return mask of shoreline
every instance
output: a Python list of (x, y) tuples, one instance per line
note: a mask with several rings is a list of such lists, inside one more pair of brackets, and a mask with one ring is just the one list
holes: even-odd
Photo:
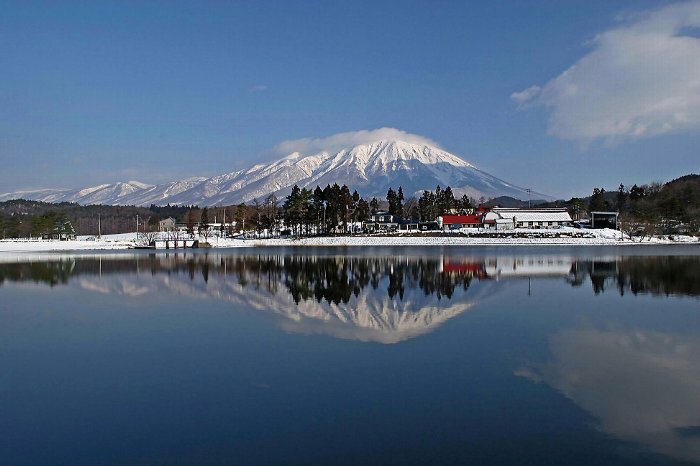
[[(511, 247), (522, 246), (627, 246), (700, 244), (700, 238), (680, 235), (653, 237), (641, 241), (622, 238), (622, 233), (614, 230), (587, 230), (582, 234), (581, 230), (557, 231), (523, 230), (517, 232), (518, 237), (511, 233), (502, 236), (490, 237), (462, 235), (448, 236), (349, 236), (293, 238), (245, 239), (229, 239), (213, 238), (208, 241), (214, 249), (237, 248), (292, 247), (408, 247), (497, 246)], [(79, 239), (68, 241), (46, 240), (0, 240), (0, 253), (14, 253), (129, 250), (135, 246), (135, 234), (111, 235), (100, 240)], [(183, 249), (174, 249), (173, 251), (183, 251)]]

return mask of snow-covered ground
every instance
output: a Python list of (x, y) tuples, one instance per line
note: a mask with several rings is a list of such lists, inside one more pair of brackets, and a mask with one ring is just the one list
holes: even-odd
[(362, 236), (340, 237), (320, 237), (296, 239), (281, 239), (219, 240), (218, 245), (215, 240), (211, 243), (214, 247), (264, 246), (482, 246), (491, 246), (500, 245), (507, 246), (530, 245), (640, 245), (657, 244), (700, 243), (700, 238), (676, 235), (671, 238), (667, 236), (647, 238), (640, 242), (638, 238), (630, 240), (619, 231), (607, 229), (597, 230), (561, 229), (555, 230), (539, 230), (519, 229), (494, 237), (460, 235), (456, 236)]
[(132, 234), (113, 235), (105, 236), (99, 240), (94, 239), (89, 240), (85, 237), (70, 241), (46, 240), (0, 240), (0, 252), (36, 252), (59, 251), (86, 250), (104, 250), (127, 249), (135, 245), (134, 239), (136, 235)]
[[(680, 235), (647, 238), (640, 242), (638, 238), (631, 240), (623, 236), (621, 232), (607, 229), (597, 230), (582, 230), (570, 228), (563, 228), (555, 230), (537, 230), (519, 229), (494, 237), (460, 235), (456, 236), (382, 236), (320, 237), (297, 239), (233, 239), (209, 238), (209, 243), (216, 248), (285, 246), (437, 246), (552, 245), (629, 245), (695, 243), (700, 245), (700, 238)], [(0, 240), (0, 252), (42, 252), (55, 251), (127, 249), (136, 245), (136, 233), (114, 235), (106, 235), (98, 240), (93, 237), (79, 237), (74, 241), (8, 240)]]

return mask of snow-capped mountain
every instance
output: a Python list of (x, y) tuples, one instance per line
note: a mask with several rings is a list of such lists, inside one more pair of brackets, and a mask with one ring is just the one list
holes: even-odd
[(346, 184), (352, 189), (356, 189), (365, 197), (384, 197), (389, 187), (401, 187), (407, 196), (428, 189), (450, 186), (457, 197), (466, 194), (472, 198), (508, 196), (520, 199), (527, 199), (526, 190), (482, 171), (455, 155), (425, 143), (411, 143), (396, 139), (384, 139), (372, 143), (362, 144), (335, 152), (324, 151), (307, 154), (295, 152), (269, 164), (259, 164), (247, 169), (208, 178), (196, 177), (155, 186), (133, 181), (98, 186), (76, 190), (45, 190), (13, 192), (0, 195), (0, 200), (21, 198), (51, 202), (76, 202), (82, 204), (135, 205), (165, 204), (196, 205), (225, 205), (262, 199), (272, 193), (280, 197), (287, 196), (294, 184), (311, 189), (333, 183)]

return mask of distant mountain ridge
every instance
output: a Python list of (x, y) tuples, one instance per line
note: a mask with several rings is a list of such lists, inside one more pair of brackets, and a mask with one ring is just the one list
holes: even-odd
[[(75, 190), (48, 190), (22, 191), (0, 194), (0, 201), (20, 198), (50, 202), (73, 202), (81, 204), (132, 205), (140, 206), (157, 205), (198, 205), (202, 206), (225, 205), (261, 200), (270, 194), (285, 197), (294, 185), (311, 189), (333, 183), (345, 184), (367, 198), (373, 197), (384, 198), (389, 187), (402, 187), (407, 196), (440, 186), (451, 186), (456, 196), (467, 195), (476, 199), (505, 196), (527, 200), (527, 190), (482, 171), (454, 154), (424, 143), (411, 143), (395, 139), (389, 139), (359, 145), (334, 152), (323, 151), (310, 154), (295, 152), (268, 164), (259, 164), (246, 169), (212, 177), (195, 177), (158, 185), (151, 185), (135, 181), (106, 184)], [(549, 197), (534, 192), (539, 197)]]

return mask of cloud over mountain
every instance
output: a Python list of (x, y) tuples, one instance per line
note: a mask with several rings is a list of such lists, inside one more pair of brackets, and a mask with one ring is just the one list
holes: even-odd
[(409, 133), (398, 129), (386, 127), (382, 127), (374, 130), (362, 130), (339, 133), (323, 138), (305, 138), (294, 140), (283, 141), (275, 146), (274, 151), (279, 155), (285, 155), (296, 152), (304, 154), (323, 152), (337, 152), (344, 148), (381, 141), (397, 140), (413, 144), (427, 145), (438, 148), (441, 147), (436, 142), (426, 137)]
[(592, 50), (558, 76), (542, 86), (531, 86), (520, 92), (512, 93), (511, 98), (521, 106), (542, 105), (550, 110), (548, 133), (563, 139), (590, 140), (601, 138), (612, 140), (640, 138), (664, 134), (700, 131), (700, 38), (698, 34), (700, 26), (700, 1), (691, 1), (672, 5), (626, 19), (620, 26), (599, 34), (591, 42)]

